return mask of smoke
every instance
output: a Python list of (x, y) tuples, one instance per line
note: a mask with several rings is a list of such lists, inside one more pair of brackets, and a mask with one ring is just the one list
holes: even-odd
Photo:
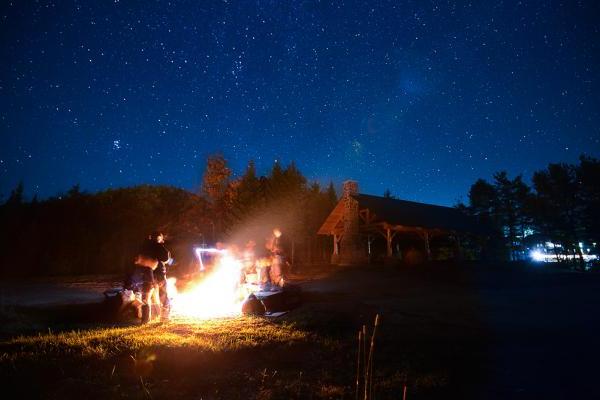
[(277, 201), (272, 201), (268, 206), (254, 211), (234, 225), (226, 238), (229, 244), (242, 245), (250, 240), (254, 240), (257, 244), (257, 249), (262, 247), (262, 245), (268, 238), (272, 237), (274, 228), (278, 228), (282, 231), (284, 240), (300, 240), (307, 227), (306, 226), (305, 210), (302, 209), (303, 204), (301, 196), (294, 196), (290, 195), (282, 198)]

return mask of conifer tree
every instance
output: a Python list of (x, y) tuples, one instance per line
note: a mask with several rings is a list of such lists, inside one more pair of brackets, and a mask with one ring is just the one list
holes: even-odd
[(231, 180), (232, 171), (228, 166), (226, 160), (222, 154), (208, 156), (206, 169), (202, 179), (201, 193), (208, 202), (212, 217), (212, 241), (220, 239), (229, 223), (231, 215), (230, 213), (234, 199), (236, 182)]

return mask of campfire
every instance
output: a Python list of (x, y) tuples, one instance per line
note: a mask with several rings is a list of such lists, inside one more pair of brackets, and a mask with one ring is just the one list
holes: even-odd
[(226, 250), (212, 249), (196, 249), (200, 263), (200, 271), (205, 270), (201, 252), (218, 253), (214, 264), (203, 280), (179, 292), (177, 291), (174, 278), (169, 279), (170, 293), (172, 297), (172, 315), (176, 317), (203, 319), (208, 319), (239, 315), (243, 301), (248, 294), (246, 289), (239, 284), (242, 263)]
[(235, 316), (243, 314), (276, 317), (284, 314), (292, 307), (299, 303), (298, 289), (294, 289), (284, 280), (283, 269), (285, 261), (279, 239), (282, 232), (277, 227), (264, 247), (270, 252), (265, 257), (257, 258), (255, 251), (256, 242), (248, 240), (242, 250), (235, 243), (226, 248), (218, 242), (216, 248), (198, 248), (194, 249), (198, 262), (198, 273), (195, 280), (185, 286), (177, 285), (174, 278), (168, 279), (168, 288), (171, 316), (185, 319), (190, 318), (201, 320)]

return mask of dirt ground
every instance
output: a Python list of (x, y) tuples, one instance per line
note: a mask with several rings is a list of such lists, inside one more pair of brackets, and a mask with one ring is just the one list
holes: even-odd
[[(435, 264), (406, 268), (371, 266), (348, 268), (326, 267), (304, 268), (291, 279), (302, 288), (303, 305), (278, 320), (258, 321), (241, 318), (208, 327), (178, 320), (158, 327), (115, 328), (115, 323), (100, 320), (102, 291), (116, 282), (115, 277), (93, 277), (0, 283), (1, 317), (0, 367), (14, 384), (33, 379), (39, 383), (34, 393), (46, 398), (70, 398), (87, 386), (101, 389), (89, 393), (88, 397), (114, 396), (116, 389), (122, 398), (354, 398), (356, 336), (363, 323), (370, 327), (376, 313), (381, 317), (375, 355), (376, 398), (397, 398), (406, 384), (409, 399), (505, 398), (599, 398), (600, 390), (594, 385), (600, 352), (594, 336), (600, 326), (598, 315), (600, 276), (528, 267), (471, 265)], [(153, 372), (141, 380), (114, 380), (121, 369), (99, 376), (89, 376), (89, 386), (76, 366), (91, 360), (107, 371), (121, 359), (142, 354), (150, 349), (160, 355)], [(42, 378), (57, 362), (63, 373), (49, 380)], [(181, 354), (182, 346), (200, 351), (201, 355)], [(196, 366), (194, 370), (180, 368), (179, 363)], [(66, 389), (57, 389), (57, 381), (66, 383)], [(249, 330), (242, 338), (238, 331)]]

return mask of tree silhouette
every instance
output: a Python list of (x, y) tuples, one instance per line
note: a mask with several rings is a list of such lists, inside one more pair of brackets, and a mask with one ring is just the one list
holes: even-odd
[(577, 170), (577, 178), (580, 183), (580, 194), (579, 198), (582, 203), (582, 222), (585, 233), (586, 240), (593, 243), (600, 243), (600, 160), (591, 157), (581, 156), (579, 168)]
[(222, 154), (216, 154), (208, 157), (205, 171), (202, 180), (201, 193), (208, 203), (210, 210), (213, 215), (211, 237), (212, 241), (216, 241), (221, 238), (231, 217), (230, 213), (233, 202), (234, 188), (235, 183), (230, 180), (232, 172), (227, 165), (227, 161)]
[(468, 212), (501, 231), (506, 240), (512, 259), (519, 259), (524, 253), (527, 236), (535, 234), (532, 238), (538, 241), (549, 241), (557, 245), (553, 247), (559, 261), (566, 262), (576, 257), (579, 267), (584, 268), (583, 250), (580, 243), (597, 244), (600, 238), (600, 163), (597, 159), (581, 155), (578, 165), (562, 163), (551, 163), (544, 169), (533, 173), (533, 191), (524, 181), (520, 174), (511, 180), (505, 172), (495, 173), (493, 185), (481, 178), (470, 187)]
[(494, 174), (494, 184), (490, 183), (483, 179), (478, 179), (471, 187), (469, 193), (469, 206), (466, 211), (479, 219), (481, 223), (494, 228), (496, 232), (494, 241), (503, 241), (511, 260), (520, 259), (524, 253), (524, 240), (527, 231), (531, 225), (530, 211), (532, 199), (530, 187), (522, 181), (522, 176), (518, 175), (514, 179), (510, 179), (505, 171)]
[(334, 185), (332, 181), (330, 181), (326, 193), (328, 203), (331, 208), (332, 208), (337, 204), (338, 200)]
[(384, 192), (383, 197), (386, 198), (390, 199), (394, 199), (397, 198), (393, 195), (392, 194), (390, 190), (388, 189), (387, 188)]
[(583, 259), (579, 243), (583, 236), (584, 224), (583, 218), (584, 212), (584, 206), (580, 199), (580, 185), (578, 180), (576, 167), (568, 164), (549, 164), (547, 169), (535, 172), (533, 177), (533, 181), (536, 192), (535, 205), (535, 219), (538, 230), (548, 236), (552, 241), (561, 245), (566, 255), (577, 254), (582, 267)]
[(7, 200), (6, 204), (9, 205), (14, 206), (22, 204), (24, 200), (24, 186), (23, 181), (19, 181), (19, 182), (16, 187), (12, 190), (8, 199)]
[(527, 225), (530, 219), (528, 213), (531, 195), (531, 189), (523, 182), (521, 174), (511, 180), (505, 171), (501, 171), (494, 175), (496, 199), (495, 203), (496, 207), (495, 212), (507, 239), (512, 260), (516, 260), (520, 258), (520, 253), (523, 249), (523, 242)]

